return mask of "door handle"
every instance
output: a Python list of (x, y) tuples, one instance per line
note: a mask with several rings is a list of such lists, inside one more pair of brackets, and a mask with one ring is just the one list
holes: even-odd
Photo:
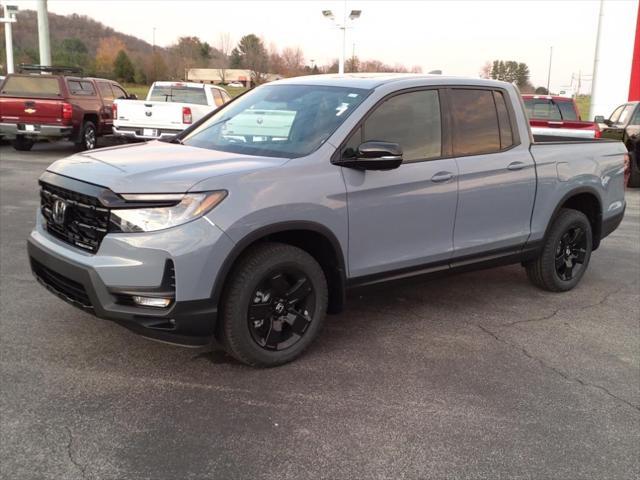
[(518, 161), (517, 161), (510, 163), (507, 167), (507, 169), (513, 171), (520, 170), (526, 167), (526, 163)]
[(431, 179), (432, 182), (438, 183), (445, 182), (450, 180), (455, 176), (450, 172), (437, 172)]

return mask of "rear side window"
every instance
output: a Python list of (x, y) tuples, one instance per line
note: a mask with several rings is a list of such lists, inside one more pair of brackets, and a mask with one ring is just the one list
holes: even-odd
[(54, 77), (38, 76), (9, 76), (6, 79), (2, 88), (2, 93), (12, 95), (21, 95), (28, 96), (32, 95), (39, 96), (59, 96), (61, 92), (58, 78)]
[(95, 96), (96, 93), (92, 83), (88, 81), (68, 80), (67, 83), (69, 90), (69, 92), (73, 95)]
[(566, 101), (557, 102), (557, 103), (563, 120), (576, 121), (578, 120), (578, 116), (573, 102)]
[(454, 126), (453, 133), (453, 145), (454, 155), (458, 156), (473, 155), (500, 151), (500, 131), (497, 112), (493, 97), (493, 92), (489, 90), (471, 89), (452, 89), (450, 93), (451, 103), (451, 112)]
[(510, 147), (514, 144), (513, 139), (513, 132), (510, 118), (503, 92), (495, 91), (493, 93), (498, 117), (500, 140), (500, 146), (502, 150)]
[(376, 140), (397, 143), (402, 147), (404, 161), (424, 160), (441, 156), (441, 118), (439, 96), (437, 89), (405, 93), (392, 97), (377, 108), (364, 123), (364, 141)]
[(122, 99), (126, 99), (128, 96), (126, 92), (121, 88), (119, 86), (115, 85), (112, 84), (111, 87), (114, 93), (115, 98)]
[(562, 118), (559, 107), (555, 103), (548, 99), (539, 99), (529, 98), (524, 100), (525, 108), (529, 118), (545, 120), (560, 121)]

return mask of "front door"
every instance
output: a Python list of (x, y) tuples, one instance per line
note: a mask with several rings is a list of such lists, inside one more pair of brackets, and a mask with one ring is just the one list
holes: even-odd
[(453, 244), (452, 238), (457, 198), (457, 171), (455, 159), (443, 157), (443, 127), (441, 123), (440, 96), (438, 89), (427, 89), (393, 95), (377, 106), (360, 127), (351, 136), (342, 152), (348, 156), (364, 141), (376, 140), (397, 143), (402, 147), (404, 162), (398, 169), (387, 171), (366, 171), (342, 168), (347, 190), (349, 221), (349, 268), (351, 277), (361, 277), (378, 273), (414, 267), (435, 262), (445, 264), (452, 254)]

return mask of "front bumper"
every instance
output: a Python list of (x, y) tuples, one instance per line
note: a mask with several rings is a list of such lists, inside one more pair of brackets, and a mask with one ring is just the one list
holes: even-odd
[[(187, 346), (206, 345), (214, 339), (217, 315), (217, 300), (212, 295), (216, 273), (227, 252), (234, 245), (223, 232), (203, 219), (153, 234), (106, 235), (97, 254), (92, 255), (65, 244), (46, 233), (42, 226), (42, 218), (39, 213), (36, 227), (28, 239), (28, 252), (33, 274), (39, 282), (61, 299), (101, 318), (112, 320), (135, 332), (150, 338)], [(174, 275), (173, 286), (174, 302), (165, 309), (138, 306), (122, 300), (134, 294), (153, 296), (167, 289), (166, 280), (169, 267)], [(210, 255), (215, 248), (216, 255)]]
[(22, 123), (0, 123), (0, 135), (6, 138), (12, 139), (19, 135), (34, 138), (66, 138), (72, 136), (73, 130), (72, 126), (38, 124), (33, 124), (34, 130), (27, 130), (26, 124)]
[(182, 132), (182, 129), (149, 128), (148, 130), (155, 130), (157, 134), (155, 135), (144, 135), (144, 127), (119, 127), (113, 126), (113, 134), (120, 137), (144, 140), (169, 139)]

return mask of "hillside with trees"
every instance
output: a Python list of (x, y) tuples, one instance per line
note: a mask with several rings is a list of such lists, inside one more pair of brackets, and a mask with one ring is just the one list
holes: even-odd
[[(266, 45), (263, 39), (252, 33), (242, 36), (236, 44), (228, 32), (214, 32), (211, 39), (204, 40), (194, 36), (184, 36), (168, 47), (155, 47), (137, 37), (121, 33), (89, 17), (75, 14), (65, 16), (49, 13), (49, 20), (53, 65), (81, 67), (86, 75), (113, 78), (121, 81), (148, 84), (157, 79), (170, 80), (184, 79), (188, 68), (215, 68), (223, 79), (225, 70), (232, 68), (240, 68), (250, 70), (255, 83), (261, 83), (269, 72), (287, 77), (300, 75), (338, 72), (337, 59), (323, 66), (308, 63), (302, 49), (297, 46), (278, 47), (273, 44)], [(37, 16), (35, 11), (23, 10), (18, 13), (18, 21), (13, 26), (14, 54), (15, 64), (39, 64), (37, 29)], [(375, 59), (362, 59), (353, 56), (345, 61), (345, 72), (421, 72), (419, 65), (409, 68), (399, 64), (389, 65)], [(4, 42), (0, 42), (0, 63), (6, 58)], [(0, 39), (4, 32), (4, 26), (0, 24)], [(6, 67), (2, 63), (0, 73), (6, 73)]]

